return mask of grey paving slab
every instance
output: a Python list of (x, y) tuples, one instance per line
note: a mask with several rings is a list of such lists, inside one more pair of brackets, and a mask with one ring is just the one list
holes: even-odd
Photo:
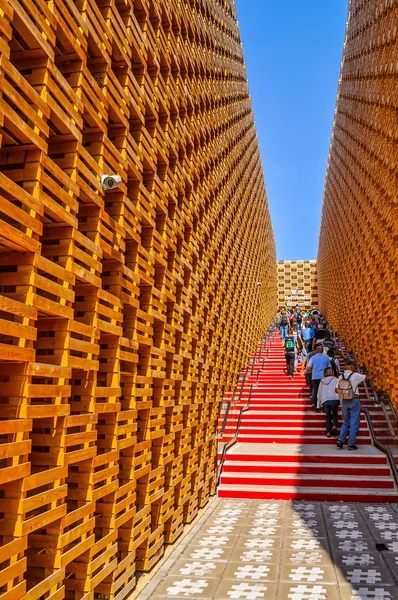
[(354, 526), (348, 524), (339, 528), (330, 528), (328, 532), (331, 540), (334, 538), (337, 540), (368, 540), (370, 541), (374, 539), (370, 531), (364, 527)]
[(331, 539), (330, 544), (331, 550), (333, 554), (343, 552), (352, 552), (352, 553), (373, 551), (375, 547), (374, 543), (369, 540), (350, 540), (342, 539), (344, 540), (335, 539)]
[(398, 600), (398, 511), (396, 506), (373, 505), (333, 502), (219, 500), (208, 515), (203, 515), (188, 542), (177, 545), (157, 581), (155, 576), (147, 594), (143, 588), (142, 596), (135, 596), (139, 600), (152, 600), (193, 598), (211, 600)]
[(285, 530), (285, 536), (288, 538), (312, 539), (314, 537), (318, 539), (325, 538), (327, 537), (327, 533), (325, 528), (323, 524), (319, 524), (318, 526), (309, 526), (306, 524), (300, 524), (299, 526), (287, 527)]
[(200, 560), (209, 561), (224, 562), (228, 561), (230, 557), (233, 550), (232, 546), (226, 547), (209, 547), (190, 545), (184, 552), (183, 556), (187, 559), (192, 560)]
[(242, 525), (231, 524), (221, 523), (217, 523), (217, 521), (213, 521), (213, 522), (204, 527), (202, 533), (205, 535), (214, 535), (218, 536), (231, 535), (237, 535), (241, 534), (242, 530)]
[(321, 543), (321, 540), (315, 538), (309, 539), (297, 539), (291, 538), (286, 540), (285, 548), (289, 550), (302, 551), (310, 551), (322, 549), (327, 545), (324, 539)]
[(389, 551), (395, 552), (398, 553), (398, 542), (389, 542), (385, 545), (387, 545)]
[(280, 549), (282, 544), (282, 537), (277, 538), (275, 537), (268, 537), (258, 535), (260, 536), (241, 536), (239, 541), (240, 546), (246, 549), (252, 550), (253, 549), (263, 549), (261, 550), (270, 549)]
[(213, 598), (219, 583), (218, 579), (186, 577), (167, 576), (157, 589), (153, 597), (156, 598), (159, 596), (169, 598), (199, 598), (202, 600), (210, 600)]
[[(187, 577), (208, 578), (214, 577), (219, 578), (220, 574), (220, 571), (223, 567), (220, 562), (208, 560), (190, 560), (182, 559), (176, 563), (170, 571), (170, 575)], [(224, 567), (227, 563), (226, 561)]]
[(338, 588), (332, 584), (313, 584), (291, 583), (281, 582), (279, 589), (278, 600), (322, 600), (339, 600)]
[(297, 511), (291, 511), (286, 516), (286, 523), (290, 526), (294, 526), (302, 524), (315, 525), (324, 525), (324, 518), (320, 510), (318, 513), (314, 512), (310, 512), (306, 513), (302, 511), (302, 512), (298, 513)]
[(312, 565), (317, 566), (321, 565), (328, 566), (333, 566), (333, 560), (330, 553), (323, 548), (317, 550), (287, 550), (283, 552), (282, 561), (283, 566), (288, 563), (295, 565)]
[(396, 553), (392, 553), (386, 552), (382, 554), (385, 561), (391, 570), (392, 572), (396, 577), (398, 580), (398, 554)]
[(337, 576), (340, 584), (350, 583), (357, 585), (363, 584), (370, 585), (374, 585), (376, 584), (385, 586), (388, 585), (395, 585), (388, 569), (372, 566), (363, 567), (365, 566), (344, 566), (337, 568)]
[(205, 533), (201, 535), (195, 541), (195, 545), (203, 547), (234, 547), (239, 537), (238, 535), (222, 534), (224, 535), (212, 534), (207, 534)]
[(280, 527), (284, 525), (285, 519), (284, 515), (273, 515), (267, 516), (259, 515), (251, 515), (245, 519), (244, 524), (245, 527), (257, 526)]
[(279, 565), (281, 561), (281, 553), (280, 549), (250, 549), (239, 547), (234, 548), (231, 555), (230, 560), (234, 562), (238, 562), (242, 564), (250, 563), (251, 564), (275, 564)]
[(384, 585), (378, 586), (361, 585), (357, 586), (346, 585), (340, 585), (341, 600), (398, 600), (398, 593), (396, 589)]
[(275, 582), (278, 580), (278, 576), (279, 564), (265, 564), (249, 563), (229, 562), (223, 576), (227, 579), (248, 582), (260, 582), (264, 581)]
[(380, 553), (374, 552), (342, 552), (340, 553), (336, 552), (333, 556), (334, 562), (337, 567), (383, 567), (384, 565), (383, 558)]
[(256, 583), (231, 580), (223, 580), (220, 584), (214, 597), (214, 600), (232, 600), (236, 599), (257, 600), (274, 600), (277, 598), (276, 591), (276, 584), (265, 582), (256, 582)]
[(287, 564), (282, 566), (279, 580), (297, 583), (297, 582), (307, 584), (336, 584), (336, 574), (333, 566), (315, 565), (295, 565)]
[(262, 537), (282, 537), (283, 530), (282, 526), (271, 526), (264, 524), (254, 524), (247, 526), (243, 527), (241, 533), (242, 536), (255, 537), (261, 536)]

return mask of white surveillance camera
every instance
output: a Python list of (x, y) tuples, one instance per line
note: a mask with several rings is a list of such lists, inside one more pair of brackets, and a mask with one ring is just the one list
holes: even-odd
[(259, 287), (262, 286), (262, 282), (257, 282), (257, 286)]
[(106, 174), (101, 176), (101, 183), (104, 189), (107, 190), (111, 190), (119, 186), (122, 182), (122, 178), (118, 175), (108, 174)]

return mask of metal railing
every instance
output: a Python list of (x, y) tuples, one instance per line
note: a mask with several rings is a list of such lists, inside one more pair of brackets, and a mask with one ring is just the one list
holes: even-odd
[(361, 407), (361, 413), (365, 415), (368, 425), (372, 440), (373, 445), (378, 449), (385, 454), (388, 460), (393, 478), (395, 482), (396, 487), (398, 490), (398, 468), (393, 454), (390, 446), (387, 446), (380, 442), (377, 439), (373, 424), (369, 410), (367, 408)]
[[(250, 377), (253, 377), (256, 364), (258, 363), (256, 380), (255, 384), (251, 383), (248, 396), (248, 401), (244, 406), (240, 408), (234, 432), (232, 439), (225, 443), (222, 449), (221, 455), (218, 467), (216, 482), (218, 487), (220, 480), (228, 450), (236, 444), (238, 438), (240, 426), (243, 414), (249, 410), (251, 403), (253, 388), (258, 386), (259, 376), (264, 367), (265, 361), (268, 356), (273, 341), (272, 334), (276, 328), (271, 325), (263, 339), (262, 345), (257, 349), (251, 362), (246, 369), (242, 377), (240, 390), (237, 401), (238, 405), (242, 399), (245, 383), (250, 369)], [(240, 377), (235, 387), (231, 400), (227, 403), (227, 407), (224, 416), (222, 426), (219, 433), (216, 437), (221, 440), (224, 436), (231, 407), (235, 402), (235, 394), (239, 385)], [(262, 359), (262, 366), (259, 365)], [(265, 356), (261, 356), (264, 352)]]
[[(370, 381), (365, 381), (364, 383), (367, 399), (372, 402), (373, 400), (373, 408), (381, 408), (381, 415), (385, 420), (384, 422), (386, 427), (383, 430), (383, 443), (378, 438), (378, 434), (374, 425), (370, 411), (366, 408), (361, 406), (361, 411), (366, 417), (371, 435), (373, 444), (386, 455), (388, 460), (397, 489), (398, 489), (398, 466), (395, 460), (395, 457), (392, 451), (392, 446), (398, 447), (398, 431), (394, 429), (390, 420), (389, 416), (384, 408), (384, 404), (380, 402), (378, 393), (374, 388)], [(387, 395), (390, 406), (396, 417), (395, 409)], [(378, 421), (379, 426), (382, 422)]]
[[(372, 404), (372, 413), (376, 411), (381, 418), (373, 421), (372, 415), (368, 409), (361, 406), (361, 413), (365, 415), (371, 436), (373, 445), (386, 455), (397, 488), (398, 490), (398, 465), (395, 459), (398, 458), (398, 417), (390, 398), (385, 392), (377, 392), (374, 388), (372, 382), (365, 380), (364, 385), (367, 400)], [(353, 359), (357, 364), (355, 353), (351, 351), (347, 351), (343, 342), (341, 342), (343, 352), (348, 358)], [(365, 366), (361, 366), (358, 370), (365, 375), (369, 373)], [(392, 448), (397, 448), (397, 453), (395, 457)], [(382, 435), (383, 441), (380, 440), (380, 432)]]
[[(263, 338), (262, 345), (258, 348), (257, 348), (253, 358), (247, 366), (244, 373), (239, 373), (232, 395), (231, 400), (221, 402), (218, 418), (218, 424), (222, 414), (223, 406), (226, 406), (222, 425), (220, 430), (216, 436), (217, 440), (223, 436), (228, 419), (229, 413), (232, 406), (235, 402), (239, 403), (241, 401), (243, 393), (243, 387), (250, 370), (250, 376), (252, 376), (256, 362), (262, 359), (262, 369), (264, 369), (265, 361), (268, 357), (269, 350), (272, 345), (273, 339), (271, 336), (275, 329), (272, 323)], [(235, 400), (237, 391), (240, 385), (241, 386), (237, 400)], [(257, 377), (256, 386), (258, 383), (259, 373), (258, 372)], [(259, 356), (257, 360), (257, 352)]]
[(246, 405), (240, 409), (234, 435), (232, 439), (226, 443), (223, 447), (219, 463), (216, 482), (217, 486), (219, 485), (220, 479), (225, 461), (227, 451), (236, 444), (238, 438), (240, 425), (242, 419), (243, 413), (247, 412), (250, 408), (252, 392), (253, 388), (253, 384), (251, 384), (249, 392), (248, 401)]

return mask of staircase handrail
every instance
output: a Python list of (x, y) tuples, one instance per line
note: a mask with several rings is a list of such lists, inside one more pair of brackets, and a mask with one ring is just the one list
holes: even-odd
[(218, 487), (220, 479), (225, 461), (227, 451), (236, 444), (238, 437), (240, 425), (243, 413), (248, 411), (250, 407), (251, 401), (252, 391), (254, 386), (252, 382), (249, 392), (248, 401), (246, 405), (240, 409), (234, 435), (232, 439), (224, 445), (222, 451), (217, 473), (216, 484)]
[[(226, 443), (223, 447), (217, 473), (216, 484), (218, 487), (225, 461), (227, 451), (236, 444), (238, 437), (240, 425), (242, 419), (242, 415), (249, 410), (251, 402), (253, 387), (257, 387), (260, 372), (264, 366), (264, 358), (262, 366), (259, 365), (255, 384), (251, 383), (247, 402), (245, 406), (241, 407), (238, 417), (233, 438)], [(251, 364), (251, 369), (250, 376), (252, 378), (256, 362), (260, 364), (262, 352), (266, 352), (266, 359), (268, 356), (268, 342), (273, 340), (272, 335), (275, 330), (275, 321), (270, 327), (264, 337), (260, 349), (257, 348)], [(224, 416), (223, 423), (219, 434), (215, 436), (216, 440), (222, 438), (225, 432), (229, 414), (232, 403), (235, 402), (233, 394), (232, 399), (227, 402), (226, 412)], [(237, 402), (241, 401), (243, 395), (244, 385), (249, 371), (250, 363), (243, 376), (239, 396)], [(239, 385), (239, 381), (238, 379), (237, 385)], [(258, 359), (256, 358), (258, 352)]]
[[(384, 391), (380, 394), (375, 390), (373, 385), (371, 381), (365, 381), (365, 386), (367, 394), (368, 399), (370, 400), (370, 396), (368, 392), (369, 387), (375, 399), (377, 404), (381, 406), (384, 416), (387, 422), (390, 434), (393, 439), (398, 441), (398, 435), (397, 431), (398, 427), (398, 416), (395, 410), (395, 408), (389, 396)], [(387, 403), (390, 409), (390, 413), (395, 416), (396, 423), (394, 427), (391, 421), (390, 415), (386, 408)], [(362, 373), (367, 375), (369, 370), (363, 365), (360, 369)], [(379, 399), (382, 393), (383, 399)]]
[[(380, 392), (383, 396), (383, 400), (380, 400), (380, 393), (375, 390), (371, 381), (365, 381), (364, 385), (368, 400), (371, 400), (369, 389), (376, 400), (375, 404), (380, 405), (388, 425), (390, 431), (391, 437), (398, 441), (398, 436), (397, 432), (398, 426), (398, 416), (394, 406), (390, 398), (386, 392)], [(340, 351), (357, 364), (357, 360), (355, 354), (352, 350), (347, 350), (340, 347)], [(391, 421), (390, 415), (386, 408), (386, 404), (389, 406), (391, 414), (395, 415), (397, 429), (395, 429)], [(368, 374), (368, 370), (365, 365), (359, 366), (359, 372), (366, 375)], [(340, 341), (340, 345), (345, 343)]]
[[(253, 387), (257, 387), (261, 367), (259, 366), (255, 384), (251, 383), (247, 404), (240, 409), (237, 421), (233, 438), (224, 445), (222, 451), (217, 473), (216, 484), (218, 487), (225, 460), (227, 451), (236, 444), (238, 437), (240, 425), (242, 419), (242, 415), (249, 410), (251, 402)], [(260, 363), (262, 351), (266, 350), (266, 357), (268, 357), (268, 351), (267, 344), (274, 330), (270, 327), (263, 339), (263, 340), (259, 353), (258, 360), (256, 360), (257, 354), (257, 349), (253, 358), (252, 366), (250, 376), (252, 376), (256, 362)], [(220, 433), (215, 437), (218, 439), (222, 438), (225, 432), (232, 400), (228, 402), (228, 403)], [(244, 385), (248, 372), (247, 368), (243, 377), (240, 391), (238, 399), (238, 403), (242, 400)], [(263, 360), (263, 367), (264, 365), (264, 358)]]
[[(223, 437), (227, 423), (229, 414), (231, 407), (235, 402), (239, 403), (241, 401), (243, 393), (243, 387), (247, 377), (249, 371), (250, 363), (246, 368), (246, 369), (243, 375), (239, 374), (231, 399), (225, 402), (222, 402), (221, 405), (226, 404), (226, 408), (221, 429), (215, 437), (215, 439), (219, 439)], [(269, 340), (271, 334), (269, 333), (270, 327), (263, 339), (262, 346), (260, 347), (259, 354), (257, 361), (260, 361), (263, 350), (266, 351), (266, 356), (263, 360), (263, 369), (264, 367), (264, 361), (268, 356), (268, 349), (267, 344)], [(254, 375), (253, 374), (258, 349), (257, 347), (253, 360), (251, 372), (250, 376)], [(242, 379), (241, 386), (239, 395), (237, 400), (235, 400), (236, 393), (241, 377)], [(256, 384), (257, 386), (258, 382), (259, 373), (258, 374)]]
[[(398, 466), (395, 461), (395, 459), (390, 447), (385, 445), (377, 439), (377, 435), (375, 431), (370, 413), (368, 409), (361, 406), (361, 411), (366, 417), (374, 446), (384, 453), (388, 460), (390, 467), (397, 488), (398, 490)], [(393, 432), (393, 438), (397, 438), (396, 433), (392, 426), (384, 405), (379, 399), (378, 393), (370, 380), (364, 380), (364, 386), (367, 400), (371, 401), (370, 391), (372, 392), (374, 404), (380, 405), (387, 422), (389, 429), (392, 428)], [(356, 363), (356, 357), (354, 351), (345, 351)], [(365, 374), (368, 372), (365, 366), (360, 366), (359, 371)], [(386, 395), (389, 402), (395, 415), (395, 411), (390, 398)]]
[[(235, 394), (235, 390), (233, 396), (231, 400), (227, 401), (227, 405), (222, 425), (220, 432), (216, 435), (216, 439), (222, 438), (227, 424), (229, 414), (231, 407), (235, 402), (234, 396)], [(247, 370), (243, 375), (242, 379), (241, 386), (239, 394), (237, 401), (238, 403), (241, 401), (243, 393), (245, 383), (247, 375)], [(237, 386), (240, 383), (238, 382)]]
[(368, 425), (372, 440), (373, 445), (385, 454), (388, 460), (393, 478), (395, 482), (396, 487), (398, 490), (398, 468), (393, 455), (390, 447), (386, 446), (377, 440), (376, 434), (373, 425), (369, 411), (367, 408), (361, 406), (361, 413), (365, 415)]

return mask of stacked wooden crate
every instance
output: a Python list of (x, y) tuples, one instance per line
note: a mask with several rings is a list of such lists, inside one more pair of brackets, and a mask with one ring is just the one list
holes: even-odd
[[(276, 309), (275, 250), (235, 11), (233, 2), (158, 0), (0, 0), (0, 542), (0, 596), (6, 600), (125, 598), (135, 586), (136, 569), (149, 569), (215, 492), (216, 427), (219, 402), (265, 330)], [(103, 189), (101, 175), (120, 175), (122, 184), (112, 190)]]
[(389, 393), (398, 409), (398, 353), (396, 340), (398, 336), (397, 297), (398, 253), (397, 249), (398, 229), (397, 206), (397, 112), (398, 100), (397, 77), (398, 50), (397, 27), (397, 6), (395, 0), (377, 0), (370, 2), (351, 0), (333, 134), (326, 180), (318, 258), (319, 293), (321, 306), (336, 330), (341, 334), (363, 363), (373, 370), (382, 367), (384, 371), (377, 384)]
[(302, 311), (311, 310), (314, 306), (318, 307), (317, 269), (316, 260), (311, 260), (307, 261), (278, 261), (277, 265), (278, 283), (278, 308), (286, 307), (289, 309), (299, 306)]

